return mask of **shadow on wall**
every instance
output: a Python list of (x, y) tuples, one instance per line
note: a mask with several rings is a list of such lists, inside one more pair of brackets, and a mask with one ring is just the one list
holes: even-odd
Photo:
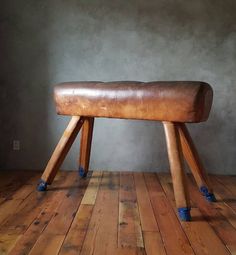
[[(42, 168), (44, 163), (43, 160), (48, 154), (47, 148), (49, 143), (48, 122), (48, 106), (51, 80), (49, 62), (50, 54), (48, 50), (50, 37), (50, 19), (49, 17), (50, 9), (40, 1), (1, 1), (0, 8), (1, 60), (1, 69), (0, 73), (1, 91), (1, 135), (2, 135), (0, 152), (1, 156), (1, 168), (8, 169), (23, 169)], [(14, 151), (13, 149), (13, 140), (20, 140), (20, 151)]]

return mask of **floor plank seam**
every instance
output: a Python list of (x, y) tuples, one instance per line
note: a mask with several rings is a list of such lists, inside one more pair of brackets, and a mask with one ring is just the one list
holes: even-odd
[[(35, 245), (37, 245), (38, 240), (40, 240), (44, 234), (47, 229), (47, 228), (52, 220), (58, 215), (58, 212), (57, 212), (60, 207), (65, 199), (66, 199), (67, 195), (66, 195), (69, 190), (67, 186), (66, 189), (63, 189), (63, 187), (59, 187), (55, 190), (51, 189), (57, 194), (50, 193), (50, 194), (45, 193), (45, 199), (44, 197), (46, 203), (49, 202), (49, 199), (56, 195), (61, 194), (61, 192), (63, 196), (63, 193), (65, 197), (63, 197), (54, 210), (50, 218), (50, 219), (44, 227), (40, 233), (35, 241), (34, 245), (31, 248), (29, 252), (29, 255), (33, 249), (34, 250)], [(47, 206), (41, 209), (43, 210), (39, 211), (41, 212), (45, 211), (47, 208)], [(36, 215), (38, 216), (37, 217), (41, 214), (40, 213)], [(60, 182), (59, 186), (61, 184)], [(48, 194), (48, 198), (47, 196)]]
[(181, 228), (185, 236), (188, 241), (189, 246), (191, 247), (194, 254), (197, 255), (192, 245), (191, 241), (190, 241), (188, 236), (183, 227), (177, 213), (176, 208), (173, 208), (171, 201), (169, 198), (169, 197), (166, 193), (160, 181), (157, 173), (155, 173), (157, 180), (159, 183), (162, 189), (163, 193), (164, 193), (167, 200), (168, 202), (169, 200), (170, 206)]
[[(222, 244), (226, 247), (229, 252), (229, 254), (232, 254), (233, 255), (230, 250), (226, 243), (219, 234), (218, 232), (211, 221), (212, 219), (208, 216), (205, 215), (204, 210), (201, 209), (201, 207), (198, 207), (199, 211), (200, 211), (202, 216), (205, 221), (206, 222), (207, 222), (217, 237), (221, 240)], [(189, 177), (188, 179), (192, 184), (195, 189), (196, 189), (196, 185), (195, 187), (192, 175), (190, 179)], [(231, 225), (225, 217), (219, 212), (218, 212), (221, 216), (222, 218), (223, 216), (223, 219)], [(199, 195), (201, 195), (200, 193)]]
[[(104, 175), (104, 171), (102, 170), (98, 170), (102, 172), (102, 173), (99, 184), (96, 197), (95, 200), (92, 211), (91, 216), (90, 218), (87, 226), (89, 227), (92, 217), (94, 213), (95, 204), (96, 204), (98, 197), (98, 195), (102, 181)], [(81, 253), (83, 249), (84, 245), (88, 232), (88, 230), (84, 236), (81, 246), (81, 249), (78, 255), (81, 254)], [(94, 243), (95, 241), (96, 237), (95, 239), (94, 237)], [(92, 255), (93, 255), (94, 251), (93, 250)], [(97, 234), (96, 232), (96, 234), (95, 237)], [(96, 231), (98, 231), (97, 229)]]
[[(153, 212), (153, 208), (150, 197), (149, 196), (148, 189), (146, 183), (144, 174), (142, 172), (143, 181), (144, 179), (144, 184), (148, 194), (148, 196), (152, 210)], [(166, 250), (163, 240), (162, 236), (160, 232), (160, 230), (157, 219), (156, 218), (154, 213), (154, 215), (156, 224), (158, 228), (158, 231), (161, 237), (162, 243), (165, 250), (166, 253)], [(144, 236), (143, 234), (143, 239), (145, 251), (146, 251), (145, 240)], [(137, 192), (136, 183), (135, 184), (135, 188), (137, 194)], [(142, 235), (143, 233), (144, 232), (146, 231), (142, 231)], [(151, 232), (150, 230), (149, 232)]]
[[(59, 251), (58, 253), (59, 255), (61, 251), (64, 243), (68, 234), (75, 219), (76, 215), (77, 211), (78, 212), (81, 205), (82, 199), (81, 200), (81, 201), (77, 209), (74, 217), (66, 233), (65, 238), (64, 238)], [(90, 178), (88, 182), (85, 191), (84, 189), (83, 197), (89, 185), (89, 182), (92, 177), (92, 175), (93, 171), (90, 171)], [(82, 250), (83, 246), (86, 236), (87, 233), (86, 233), (81, 244), (81, 248), (78, 254), (80, 254)], [(92, 216), (94, 210), (94, 204), (93, 207), (90, 219), (89, 218), (88, 226), (89, 226)], [(101, 181), (99, 183), (98, 189), (99, 191)], [(97, 195), (95, 199), (95, 204), (97, 199)], [(103, 177), (103, 172), (102, 175)], [(101, 178), (102, 180), (102, 177)]]
[[(189, 238), (186, 232), (186, 231), (181, 223), (180, 218), (179, 220), (178, 215), (176, 210), (177, 209), (173, 207), (171, 201), (171, 200), (167, 194), (164, 188), (163, 187), (162, 183), (160, 181), (157, 173), (156, 172), (157, 178), (162, 188), (163, 192), (164, 192), (166, 197), (169, 202), (174, 213), (178, 221), (180, 226), (181, 226), (182, 230), (185, 235), (186, 239), (188, 240), (189, 244), (193, 251), (195, 255), (197, 255), (195, 250), (190, 239)], [(191, 210), (193, 208), (195, 208), (191, 206)]]
[(134, 186), (134, 189), (136, 198), (137, 210), (138, 212), (139, 224), (141, 231), (142, 245), (144, 245), (139, 247), (138, 245), (137, 247), (146, 249), (145, 248), (144, 238), (143, 234), (141, 222), (140, 207), (139, 209), (137, 194), (135, 180), (133, 172), (132, 174)]
[[(13, 177), (10, 181), (6, 180), (12, 175), (6, 175), (3, 180), (0, 174), (0, 182), (5, 188), (0, 194), (8, 194), (9, 199), (0, 200), (0, 216), (3, 221), (0, 224), (0, 255), (33, 254), (46, 251), (53, 255), (76, 254), (86, 254), (143, 255), (180, 255), (184, 254), (205, 255), (210, 254), (219, 255), (234, 254), (236, 250), (236, 213), (235, 209), (236, 179), (228, 176), (222, 178), (216, 175), (210, 176), (218, 202), (214, 203), (208, 203), (199, 191), (192, 175), (187, 177), (190, 195), (193, 221), (188, 223), (179, 220), (175, 204), (173, 185), (169, 174), (143, 172), (139, 173), (131, 172), (112, 172), (106, 173), (102, 170), (100, 174), (95, 174), (89, 188), (91, 178), (89, 174), (86, 184), (75, 178), (74, 172), (66, 173), (55, 179), (54, 185), (45, 193), (37, 193), (34, 189), (36, 175), (17, 173), (21, 178), (21, 184), (14, 189)], [(122, 226), (122, 232), (118, 231), (122, 220), (127, 223), (130, 227)], [(138, 246), (142, 239), (143, 247)], [(125, 246), (119, 246), (119, 241)], [(29, 183), (31, 177), (33, 181)]]
[[(166, 255), (167, 253), (168, 255), (165, 242), (163, 238), (163, 236), (160, 229), (160, 226), (156, 217), (155, 213), (154, 213), (154, 217), (155, 217), (158, 228), (162, 242)], [(154, 210), (153, 204), (150, 197), (149, 190), (148, 193), (148, 194), (150, 202), (153, 212), (154, 212)], [(147, 184), (146, 181), (145, 174), (143, 173), (145, 183), (147, 190), (148, 190)]]

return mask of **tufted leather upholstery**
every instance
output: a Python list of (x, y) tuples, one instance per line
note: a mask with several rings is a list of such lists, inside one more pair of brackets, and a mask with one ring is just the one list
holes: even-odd
[(204, 121), (208, 118), (212, 103), (213, 93), (211, 86), (203, 82), (188, 81), (144, 82), (129, 81), (109, 82), (95, 82), (69, 82), (56, 85), (54, 91), (54, 97), (58, 114), (78, 116), (85, 116), (132, 119), (154, 120), (178, 122), (200, 122)]

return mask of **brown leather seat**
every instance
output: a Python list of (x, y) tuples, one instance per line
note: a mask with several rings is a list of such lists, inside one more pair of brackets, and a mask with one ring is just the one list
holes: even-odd
[(74, 82), (62, 83), (55, 86), (54, 95), (58, 114), (78, 116), (85, 116), (132, 119), (154, 120), (178, 122), (200, 122), (205, 121), (208, 117), (212, 103), (213, 93), (211, 86), (203, 82), (184, 81), (172, 82), (151, 82), (121, 81), (119, 82)]

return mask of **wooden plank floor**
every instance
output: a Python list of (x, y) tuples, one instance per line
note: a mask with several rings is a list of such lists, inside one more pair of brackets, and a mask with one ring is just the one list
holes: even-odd
[(136, 254), (159, 255), (180, 255), (184, 254), (213, 255), (236, 254), (236, 176), (210, 176), (215, 189), (215, 193), (218, 203), (208, 203), (200, 194), (193, 180), (192, 176), (188, 176), (188, 181), (191, 198), (192, 212), (192, 222), (180, 222), (177, 217), (170, 174), (115, 172), (106, 172), (100, 171), (90, 172), (88, 179), (80, 179), (75, 171), (60, 172), (47, 192), (40, 193), (35, 190), (36, 185), (41, 173), (36, 171), (0, 171), (0, 255), (8, 254), (15, 255), (23, 254), (68, 255), (76, 254), (89, 255), (101, 254), (118, 255)]

